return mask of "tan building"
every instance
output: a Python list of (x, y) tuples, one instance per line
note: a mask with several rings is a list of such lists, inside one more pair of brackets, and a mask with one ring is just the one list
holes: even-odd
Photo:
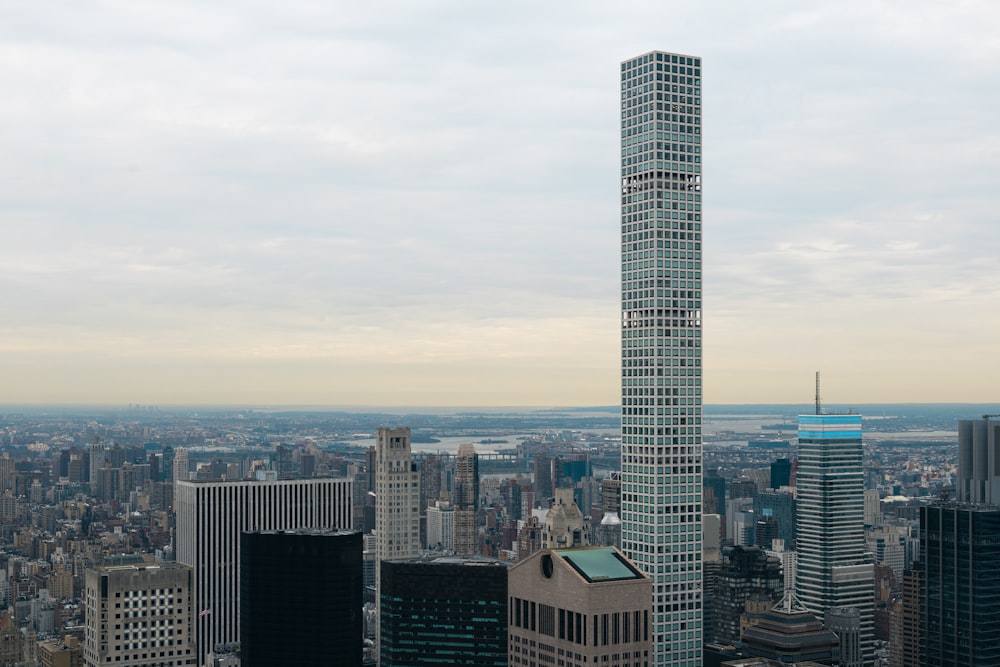
[(104, 566), (86, 572), (86, 597), (85, 660), (88, 667), (111, 664), (122, 667), (153, 665), (168, 667), (198, 664), (192, 637), (192, 569), (179, 563)]
[(22, 637), (16, 621), (11, 613), (5, 611), (0, 618), (0, 666), (6, 667), (14, 665), (22, 660)]
[(51, 639), (38, 642), (38, 664), (42, 667), (84, 667), (83, 649), (77, 637), (67, 636), (62, 639)]
[(508, 657), (510, 667), (547, 667), (551, 665), (578, 667), (597, 665), (604, 667), (649, 667), (651, 660), (652, 582), (614, 547), (581, 547), (566, 549), (542, 549), (511, 567), (508, 578), (509, 611), (508, 628)]
[(554, 502), (546, 514), (542, 538), (542, 548), (565, 548), (583, 546), (588, 545), (587, 532), (584, 527), (584, 518), (574, 499), (573, 488), (556, 488)]

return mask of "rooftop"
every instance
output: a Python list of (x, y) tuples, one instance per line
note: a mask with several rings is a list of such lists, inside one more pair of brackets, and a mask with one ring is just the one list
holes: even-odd
[(596, 548), (584, 548), (557, 550), (553, 552), (568, 563), (590, 583), (608, 581), (639, 579), (645, 579), (644, 575), (625, 559), (616, 549), (609, 547), (598, 547)]

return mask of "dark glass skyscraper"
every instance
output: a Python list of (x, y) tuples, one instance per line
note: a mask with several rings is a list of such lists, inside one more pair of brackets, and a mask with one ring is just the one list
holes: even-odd
[(926, 667), (1000, 667), (1000, 508), (982, 505), (942, 504), (920, 508), (921, 571), (920, 640), (921, 666)]
[(363, 616), (362, 534), (354, 531), (285, 531), (250, 532), (241, 534), (240, 606), (241, 664), (245, 667), (333, 664), (330, 656), (336, 656), (335, 665), (360, 667), (362, 660)]
[(380, 667), (460, 666), (507, 667), (507, 566), (497, 561), (444, 557), (435, 559), (390, 560), (381, 562), (380, 621)]

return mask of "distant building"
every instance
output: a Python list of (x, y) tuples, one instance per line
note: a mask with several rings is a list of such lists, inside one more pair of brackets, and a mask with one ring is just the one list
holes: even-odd
[(473, 444), (461, 444), (456, 457), (453, 498), (455, 510), (454, 547), (456, 554), (463, 555), (477, 554), (478, 540), (479, 473), (478, 457)]
[(956, 493), (956, 501), (961, 502), (1000, 505), (1000, 426), (1000, 422), (983, 419), (977, 420), (959, 420), (959, 449), (958, 474)]
[(588, 541), (582, 513), (575, 503), (573, 489), (560, 488), (555, 490), (555, 499), (546, 516), (542, 537), (542, 548), (562, 548), (587, 545)]
[(83, 648), (78, 637), (69, 635), (61, 638), (52, 638), (38, 642), (38, 661), (39, 667), (83, 667), (85, 663), (83, 653)]
[(776, 538), (782, 539), (790, 548), (794, 548), (796, 535), (796, 501), (792, 494), (784, 491), (770, 490), (756, 492), (754, 496), (753, 509), (754, 516), (757, 522), (763, 521), (767, 524), (770, 519), (776, 528), (777, 535), (766, 534), (764, 540), (758, 539), (754, 543), (768, 549), (771, 545), (771, 539)]
[(860, 611), (852, 607), (835, 607), (826, 610), (824, 621), (825, 627), (836, 635), (839, 641), (839, 667), (862, 667), (863, 661), (861, 642), (861, 628)]
[(508, 566), (499, 561), (457, 557), (387, 560), (381, 563), (379, 667), (443, 667), (454, 666), (503, 667), (507, 666), (507, 586)]
[(787, 458), (780, 458), (770, 464), (770, 489), (779, 489), (783, 487), (791, 486), (791, 481), (792, 461)]
[(609, 546), (570, 549), (543, 549), (513, 566), (509, 575), (510, 620), (509, 667), (541, 667), (561, 663), (566, 667), (583, 667), (587, 665), (651, 665), (652, 582), (617, 550)]
[(335, 655), (338, 667), (360, 667), (362, 663), (363, 617), (362, 534), (357, 532), (300, 530), (290, 531), (244, 532), (241, 537), (240, 611), (241, 663), (243, 667), (269, 667), (275, 665), (324, 665)]
[(453, 552), (455, 548), (455, 510), (448, 501), (435, 501), (434, 505), (426, 509), (427, 523), (427, 548)]
[(741, 640), (741, 617), (746, 610), (746, 603), (752, 599), (762, 599), (768, 608), (782, 599), (784, 591), (784, 583), (779, 560), (770, 556), (758, 547), (746, 547), (735, 546), (722, 548), (722, 566), (718, 573), (715, 589), (706, 593), (713, 596), (714, 620), (714, 642), (733, 645)]
[(110, 664), (123, 667), (146, 667), (150, 665), (169, 667), (199, 664), (192, 631), (194, 616), (192, 601), (193, 573), (191, 568), (178, 563), (163, 563), (155, 565), (121, 565), (101, 567), (87, 571), (85, 591), (86, 619), (84, 656), (88, 667), (96, 667)]

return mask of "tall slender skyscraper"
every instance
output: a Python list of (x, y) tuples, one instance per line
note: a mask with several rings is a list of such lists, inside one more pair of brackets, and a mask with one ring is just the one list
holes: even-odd
[(698, 667), (702, 664), (702, 506), (702, 272), (701, 58), (655, 51), (621, 63), (621, 249), (622, 275), (621, 344), (622, 366), (622, 549), (653, 581), (653, 637), (655, 665)]
[(862, 447), (862, 416), (857, 414), (818, 414), (799, 416), (796, 543), (798, 552), (796, 589), (799, 599), (806, 608), (821, 618), (829, 608), (847, 606), (858, 608), (860, 615), (861, 641), (865, 664), (872, 664), (874, 659), (874, 589), (873, 566), (865, 552), (863, 452)]
[(472, 555), (478, 552), (478, 518), (479, 476), (478, 457), (473, 444), (461, 444), (456, 459), (453, 496), (455, 509), (454, 551), (460, 555)]

